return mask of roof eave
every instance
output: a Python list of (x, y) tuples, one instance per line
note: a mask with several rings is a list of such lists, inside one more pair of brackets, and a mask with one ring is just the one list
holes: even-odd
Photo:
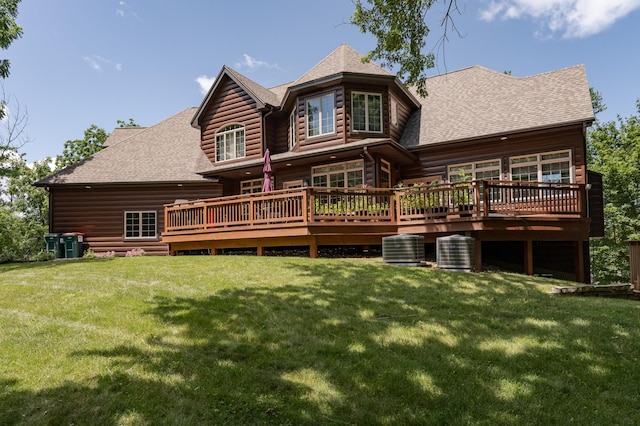
[(595, 120), (592, 116), (591, 118), (585, 118), (548, 125), (544, 125), (526, 128), (517, 129), (513, 129), (505, 131), (482, 135), (478, 135), (450, 140), (433, 142), (431, 143), (413, 145), (404, 148), (411, 152), (415, 151), (436, 145), (446, 145), (482, 139), (489, 139), (522, 133), (533, 132), (544, 130), (551, 130), (563, 127), (568, 127), (578, 125), (590, 126)]

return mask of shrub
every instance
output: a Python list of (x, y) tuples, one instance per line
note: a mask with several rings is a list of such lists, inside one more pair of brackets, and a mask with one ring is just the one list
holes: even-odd
[(144, 250), (140, 248), (135, 248), (126, 252), (125, 257), (138, 257), (143, 256), (146, 254)]

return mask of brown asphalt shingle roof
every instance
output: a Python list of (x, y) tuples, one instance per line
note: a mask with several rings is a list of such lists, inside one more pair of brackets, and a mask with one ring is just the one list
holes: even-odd
[(146, 127), (118, 127), (113, 130), (109, 135), (107, 139), (104, 143), (105, 148), (116, 144), (146, 129)]
[[(518, 78), (477, 66), (429, 78), (425, 83), (430, 96), (424, 99), (413, 93), (422, 106), (410, 118), (400, 143), (408, 148), (438, 143), (451, 142), (590, 121), (594, 119), (585, 71), (582, 65), (528, 77)], [(200, 108), (189, 108), (149, 128), (127, 129), (115, 129), (108, 141), (109, 146), (83, 162), (40, 181), (37, 185), (117, 183), (176, 182), (205, 181), (198, 171), (211, 170), (212, 166), (200, 147), (200, 132), (189, 124), (197, 122), (197, 117), (212, 95), (210, 91)], [(288, 92), (292, 88), (343, 73), (368, 74), (393, 77), (391, 73), (373, 63), (363, 64), (360, 60), (362, 55), (347, 45), (342, 45), (294, 82), (267, 89), (228, 67), (224, 67), (218, 78), (225, 74), (234, 79), (253, 95), (259, 103), (279, 106)]]
[(56, 174), (38, 182), (39, 186), (62, 184), (134, 183), (161, 182), (181, 182), (206, 181), (204, 177), (195, 173), (207, 159), (200, 147), (200, 132), (189, 125), (196, 108), (189, 108), (155, 125), (136, 132), (131, 136), (107, 147), (87, 159)]
[(342, 44), (335, 50), (290, 85), (295, 86), (324, 78), (340, 73), (368, 74), (381, 76), (394, 77), (392, 73), (373, 62), (362, 63), (361, 58), (364, 56), (358, 52), (347, 44)]
[(411, 117), (400, 143), (406, 147), (463, 140), (556, 126), (570, 123), (591, 122), (594, 118), (586, 74), (584, 66), (579, 65), (568, 68), (521, 78), (476, 66), (429, 78), (425, 81), (428, 95), (425, 99), (415, 95), (423, 106)]

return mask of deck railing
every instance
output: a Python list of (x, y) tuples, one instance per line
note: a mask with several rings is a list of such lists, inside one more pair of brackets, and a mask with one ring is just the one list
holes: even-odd
[(584, 185), (497, 181), (472, 181), (460, 183), (416, 186), (390, 189), (360, 188), (327, 188), (309, 187), (224, 197), (169, 204), (165, 206), (165, 233), (178, 234), (200, 232), (217, 232), (240, 228), (269, 227), (278, 227), (284, 224), (304, 224), (324, 222), (340, 222), (344, 223), (363, 222), (384, 224), (414, 221), (456, 221), (508, 215), (558, 215), (584, 217), (586, 212)]

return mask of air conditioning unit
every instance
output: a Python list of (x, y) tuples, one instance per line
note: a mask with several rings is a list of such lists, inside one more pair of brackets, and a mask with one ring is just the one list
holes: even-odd
[(436, 239), (436, 260), (438, 268), (447, 270), (471, 272), (474, 268), (475, 246), (475, 238), (458, 235), (452, 235), (445, 237), (440, 237)]
[(401, 234), (382, 238), (382, 248), (383, 262), (391, 264), (409, 266), (419, 266), (425, 260), (424, 241), (424, 237), (417, 235)]

